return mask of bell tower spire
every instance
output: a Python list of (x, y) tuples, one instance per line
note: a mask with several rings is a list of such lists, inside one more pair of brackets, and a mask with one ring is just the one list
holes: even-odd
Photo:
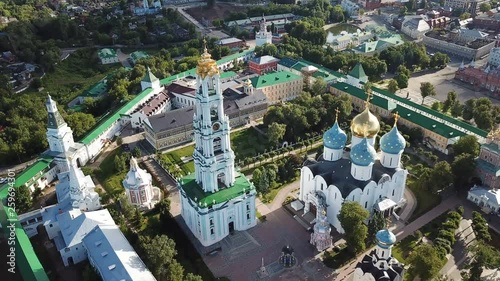
[(216, 63), (208, 52), (206, 46), (206, 42), (204, 39), (204, 52), (201, 56), (196, 69), (197, 83), (197, 89), (195, 106), (196, 112), (194, 116), (193, 123), (195, 143), (195, 149), (193, 155), (195, 166), (196, 181), (202, 188), (206, 192), (216, 192), (223, 188), (232, 186), (235, 180), (234, 159), (235, 157), (230, 145), (230, 131), (229, 118), (224, 112), (222, 92), (220, 86), (220, 73)]
[(46, 103), (46, 107), (48, 112), (48, 118), (47, 133), (46, 133), (50, 151), (56, 153), (66, 153), (72, 145), (74, 147), (74, 141), (71, 128), (67, 124), (59, 112), (57, 108), (57, 103), (48, 95)]

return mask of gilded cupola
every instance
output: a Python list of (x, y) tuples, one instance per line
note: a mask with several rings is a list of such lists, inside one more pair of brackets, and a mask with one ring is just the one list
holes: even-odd
[(206, 40), (204, 40), (204, 51), (199, 60), (196, 69), (196, 74), (200, 76), (203, 79), (208, 76), (212, 77), (213, 76), (220, 73), (219, 69), (216, 62), (211, 56), (208, 52), (206, 44)]
[(367, 100), (365, 103), (365, 108), (363, 112), (354, 117), (351, 123), (351, 129), (352, 135), (359, 138), (363, 138), (365, 137), (370, 139), (376, 136), (380, 130), (380, 124), (376, 116), (371, 113), (369, 109), (369, 105), (370, 105), (369, 101), (371, 97), (371, 93), (367, 93)]

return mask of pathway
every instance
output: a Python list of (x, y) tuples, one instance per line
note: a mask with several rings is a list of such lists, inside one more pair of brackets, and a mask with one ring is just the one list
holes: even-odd
[[(443, 201), (437, 206), (414, 221), (406, 226), (402, 226), (395, 231), (398, 242), (399, 241), (412, 234), (417, 230), (445, 212), (453, 208), (460, 203), (460, 199), (456, 196), (452, 196)], [(366, 251), (358, 256), (358, 258), (350, 263), (339, 270), (340, 274), (337, 276), (336, 280), (344, 280), (350, 276), (353, 272), (357, 263), (361, 261), (365, 255), (372, 251), (375, 248), (371, 248)]]
[(461, 265), (467, 260), (468, 254), (466, 248), (475, 238), (474, 232), (471, 226), (471, 220), (463, 219), (460, 223), (459, 227), (456, 232), (459, 237), (453, 247), (452, 253), (447, 255), (447, 262), (441, 270), (439, 274), (447, 276), (451, 280), (461, 280), (460, 270), (462, 269)]

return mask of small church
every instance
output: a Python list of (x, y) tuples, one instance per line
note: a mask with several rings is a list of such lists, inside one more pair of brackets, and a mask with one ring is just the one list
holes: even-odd
[(133, 157), (131, 157), (130, 162), (130, 169), (122, 183), (124, 187), (127, 198), (130, 204), (140, 209), (147, 210), (152, 209), (159, 200), (161, 196), (161, 192), (159, 188), (152, 185), (152, 176), (138, 165), (137, 160)]
[(260, 23), (260, 28), (258, 32), (256, 32), (255, 38), (256, 46), (262, 46), (265, 44), (272, 44), (272, 31), (270, 32), (267, 31), (266, 19), (263, 15), (261, 22)]
[(181, 207), (181, 215), (191, 232), (200, 242), (205, 247), (215, 244), (231, 233), (248, 229), (256, 225), (256, 191), (253, 185), (243, 174), (236, 171), (234, 164), (235, 156), (230, 144), (230, 131), (229, 118), (224, 111), (219, 68), (208, 52), (205, 44), (204, 51), (196, 67), (196, 91), (195, 112), (193, 118), (193, 125), (195, 145), (193, 156), (195, 167), (195, 172), (178, 180), (178, 184)]
[(408, 171), (402, 167), (401, 158), (406, 145), (406, 141), (397, 128), (397, 121), (399, 117), (396, 113), (394, 127), (380, 138), (380, 153), (375, 150), (375, 141), (380, 129), (380, 124), (376, 116), (370, 112), (370, 93), (365, 104), (365, 109), (353, 119), (350, 128), (352, 137), (351, 144), (347, 145), (347, 135), (338, 122), (338, 109), (336, 120), (332, 127), (324, 133), (323, 139), (324, 147), (323, 154), (316, 160), (307, 160), (301, 170), (299, 199), (304, 203), (304, 215), (311, 212), (315, 218), (318, 210), (326, 210), (327, 221), (340, 233), (345, 233), (338, 218), (343, 201), (356, 201), (371, 214), (375, 212), (381, 212), (386, 217), (391, 215), (393, 211), (404, 203), (404, 193)]

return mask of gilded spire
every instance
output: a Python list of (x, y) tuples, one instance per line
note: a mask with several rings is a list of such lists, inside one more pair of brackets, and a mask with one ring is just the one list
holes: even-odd
[(365, 109), (367, 108), (369, 109), (370, 102), (372, 95), (371, 91), (367, 91), (367, 98), (365, 102)]
[(395, 121), (394, 122), (394, 127), (396, 127), (398, 119), (400, 118), (400, 116), (397, 111), (393, 114), (393, 116)]
[(204, 47), (204, 51), (200, 58), (196, 69), (196, 73), (203, 79), (207, 76), (213, 76), (220, 73), (216, 61), (212, 59), (212, 58), (209, 52), (208, 54), (207, 46), (207, 42), (205, 38), (203, 40)]
[(206, 38), (203, 38), (204, 53), (204, 54), (208, 54), (207, 45), (207, 43)]
[(338, 119), (340, 111), (338, 108), (338, 106), (335, 110), (336, 114), (336, 117), (335, 122), (338, 122)]

